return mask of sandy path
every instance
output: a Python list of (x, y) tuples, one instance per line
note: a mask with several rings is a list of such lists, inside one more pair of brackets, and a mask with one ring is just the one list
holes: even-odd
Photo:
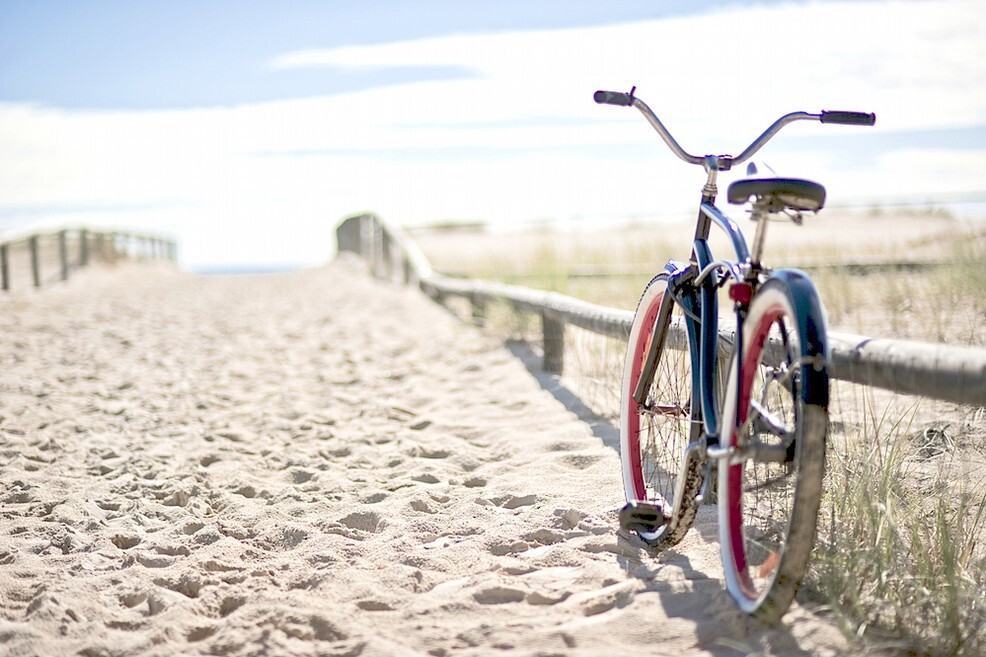
[(410, 290), (374, 282), (350, 261), (338, 261), (323, 270), (268, 277), (200, 278), (154, 268), (88, 272), (63, 286), (0, 298), (0, 655), (493, 655), (744, 654), (762, 649), (776, 655), (836, 654), (845, 648), (833, 626), (796, 608), (781, 629), (765, 630), (742, 619), (723, 592), (709, 514), (678, 550), (655, 559), (615, 533), (615, 510), (621, 503), (618, 456), (595, 432), (540, 385), (508, 351)]

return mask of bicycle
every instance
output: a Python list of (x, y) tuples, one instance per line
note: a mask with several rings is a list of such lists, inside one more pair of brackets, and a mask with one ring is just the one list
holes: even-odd
[[(739, 155), (692, 155), (683, 150), (650, 108), (634, 95), (635, 87), (628, 93), (596, 91), (596, 103), (637, 108), (676, 156), (688, 163), (702, 166), (706, 173), (690, 260), (671, 260), (645, 287), (632, 322), (623, 374), (620, 425), (622, 470), (627, 504), (620, 512), (621, 529), (634, 533), (655, 553), (679, 543), (691, 527), (699, 507), (716, 490), (720, 544), (726, 589), (744, 613), (776, 623), (788, 609), (803, 578), (814, 542), (821, 493), (828, 422), (829, 350), (822, 304), (810, 278), (798, 269), (770, 269), (761, 262), (768, 218), (783, 214), (800, 224), (803, 213), (820, 211), (826, 199), (823, 185), (799, 178), (751, 177), (735, 181), (728, 186), (727, 200), (735, 205), (751, 202), (751, 218), (757, 223), (751, 250), (737, 224), (716, 206), (718, 174), (750, 159), (783, 127), (800, 119), (847, 125), (874, 125), (875, 114), (839, 111), (793, 112), (778, 119)], [(731, 336), (720, 336), (717, 290), (727, 287), (737, 322)], [(707, 243), (713, 225), (725, 232), (735, 253), (735, 260), (715, 259)], [(729, 362), (723, 391), (720, 360)], [(747, 175), (757, 176), (756, 166), (750, 165)]]

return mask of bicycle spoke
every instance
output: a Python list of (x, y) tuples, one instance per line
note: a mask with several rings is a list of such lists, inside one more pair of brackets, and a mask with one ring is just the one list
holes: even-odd
[(676, 417), (688, 417), (690, 414), (690, 408), (677, 404), (666, 404), (650, 405), (645, 404), (638, 406), (641, 413), (653, 416)]
[[(702, 480), (701, 464), (695, 459), (685, 460), (686, 448), (700, 436), (701, 424), (693, 419), (691, 346), (681, 327), (684, 321), (680, 304), (672, 303), (667, 294), (668, 274), (662, 274), (655, 278), (644, 292), (634, 319), (624, 372), (621, 421), (621, 457), (627, 501), (632, 509), (659, 507), (663, 509), (663, 524), (653, 530), (642, 529), (646, 524), (638, 519), (634, 511), (627, 511), (625, 528), (634, 531), (652, 546), (665, 547), (680, 541), (690, 526), (697, 510), (697, 502)], [(656, 352), (652, 349), (655, 331), (670, 330), (669, 338)], [(652, 371), (652, 380), (641, 390), (640, 379)], [(667, 322), (667, 326), (658, 326), (658, 317)], [(657, 357), (653, 364), (646, 360), (651, 357)], [(638, 392), (645, 393), (640, 400)]]

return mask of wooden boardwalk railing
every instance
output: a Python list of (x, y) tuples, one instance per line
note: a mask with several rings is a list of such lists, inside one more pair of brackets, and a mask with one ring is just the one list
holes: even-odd
[[(416, 285), (436, 301), (443, 302), (446, 297), (460, 297), (470, 300), (474, 317), (482, 317), (487, 304), (493, 301), (507, 302), (518, 310), (541, 316), (545, 370), (560, 374), (564, 366), (564, 333), (567, 324), (621, 340), (627, 340), (634, 312), (601, 306), (556, 293), (479, 280), (450, 278), (436, 273), (416, 243), (401, 229), (372, 214), (362, 214), (347, 218), (337, 228), (338, 250), (356, 252), (366, 260), (375, 276), (392, 280), (396, 277), (406, 284)], [(836, 333), (830, 333), (831, 353), (831, 373), (834, 378), (893, 391), (974, 406), (986, 406), (986, 350), (974, 348)], [(735, 328), (723, 323), (719, 331), (726, 345), (732, 344)]]
[(177, 259), (177, 246), (175, 241), (158, 236), (122, 231), (109, 231), (79, 227), (50, 230), (29, 229), (0, 233), (0, 288), (5, 291), (10, 290), (14, 280), (12, 263), (16, 262), (23, 265), (20, 269), (25, 276), (29, 273), (31, 284), (36, 288), (53, 280), (67, 280), (73, 271), (86, 266), (94, 260), (113, 261), (123, 258), (131, 258), (139, 260), (168, 260), (173, 261)]

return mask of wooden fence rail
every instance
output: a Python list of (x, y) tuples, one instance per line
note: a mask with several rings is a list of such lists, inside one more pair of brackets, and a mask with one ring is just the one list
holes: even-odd
[[(545, 370), (560, 374), (564, 366), (564, 337), (566, 324), (625, 341), (629, 334), (634, 312), (601, 306), (556, 293), (478, 280), (450, 278), (434, 272), (427, 259), (413, 240), (401, 229), (371, 214), (348, 217), (337, 228), (338, 251), (350, 251), (363, 256), (375, 276), (392, 280), (397, 277), (406, 284), (415, 284), (436, 301), (443, 302), (448, 297), (463, 297), (471, 302), (474, 317), (482, 317), (488, 304), (493, 301), (507, 302), (518, 310), (541, 316)], [(912, 394), (962, 404), (986, 407), (986, 349), (831, 333), (831, 375), (837, 379), (907, 394)], [(719, 330), (725, 349), (733, 343), (735, 327), (723, 322)]]
[(31, 284), (37, 288), (53, 280), (67, 280), (73, 271), (86, 266), (94, 260), (113, 261), (120, 259), (153, 260), (167, 260), (174, 261), (178, 258), (176, 241), (158, 236), (121, 231), (109, 231), (84, 228), (63, 228), (54, 230), (25, 230), (0, 234), (0, 287), (4, 291), (10, 290), (13, 282), (12, 263), (16, 261), (25, 265), (23, 269), (29, 270)]

